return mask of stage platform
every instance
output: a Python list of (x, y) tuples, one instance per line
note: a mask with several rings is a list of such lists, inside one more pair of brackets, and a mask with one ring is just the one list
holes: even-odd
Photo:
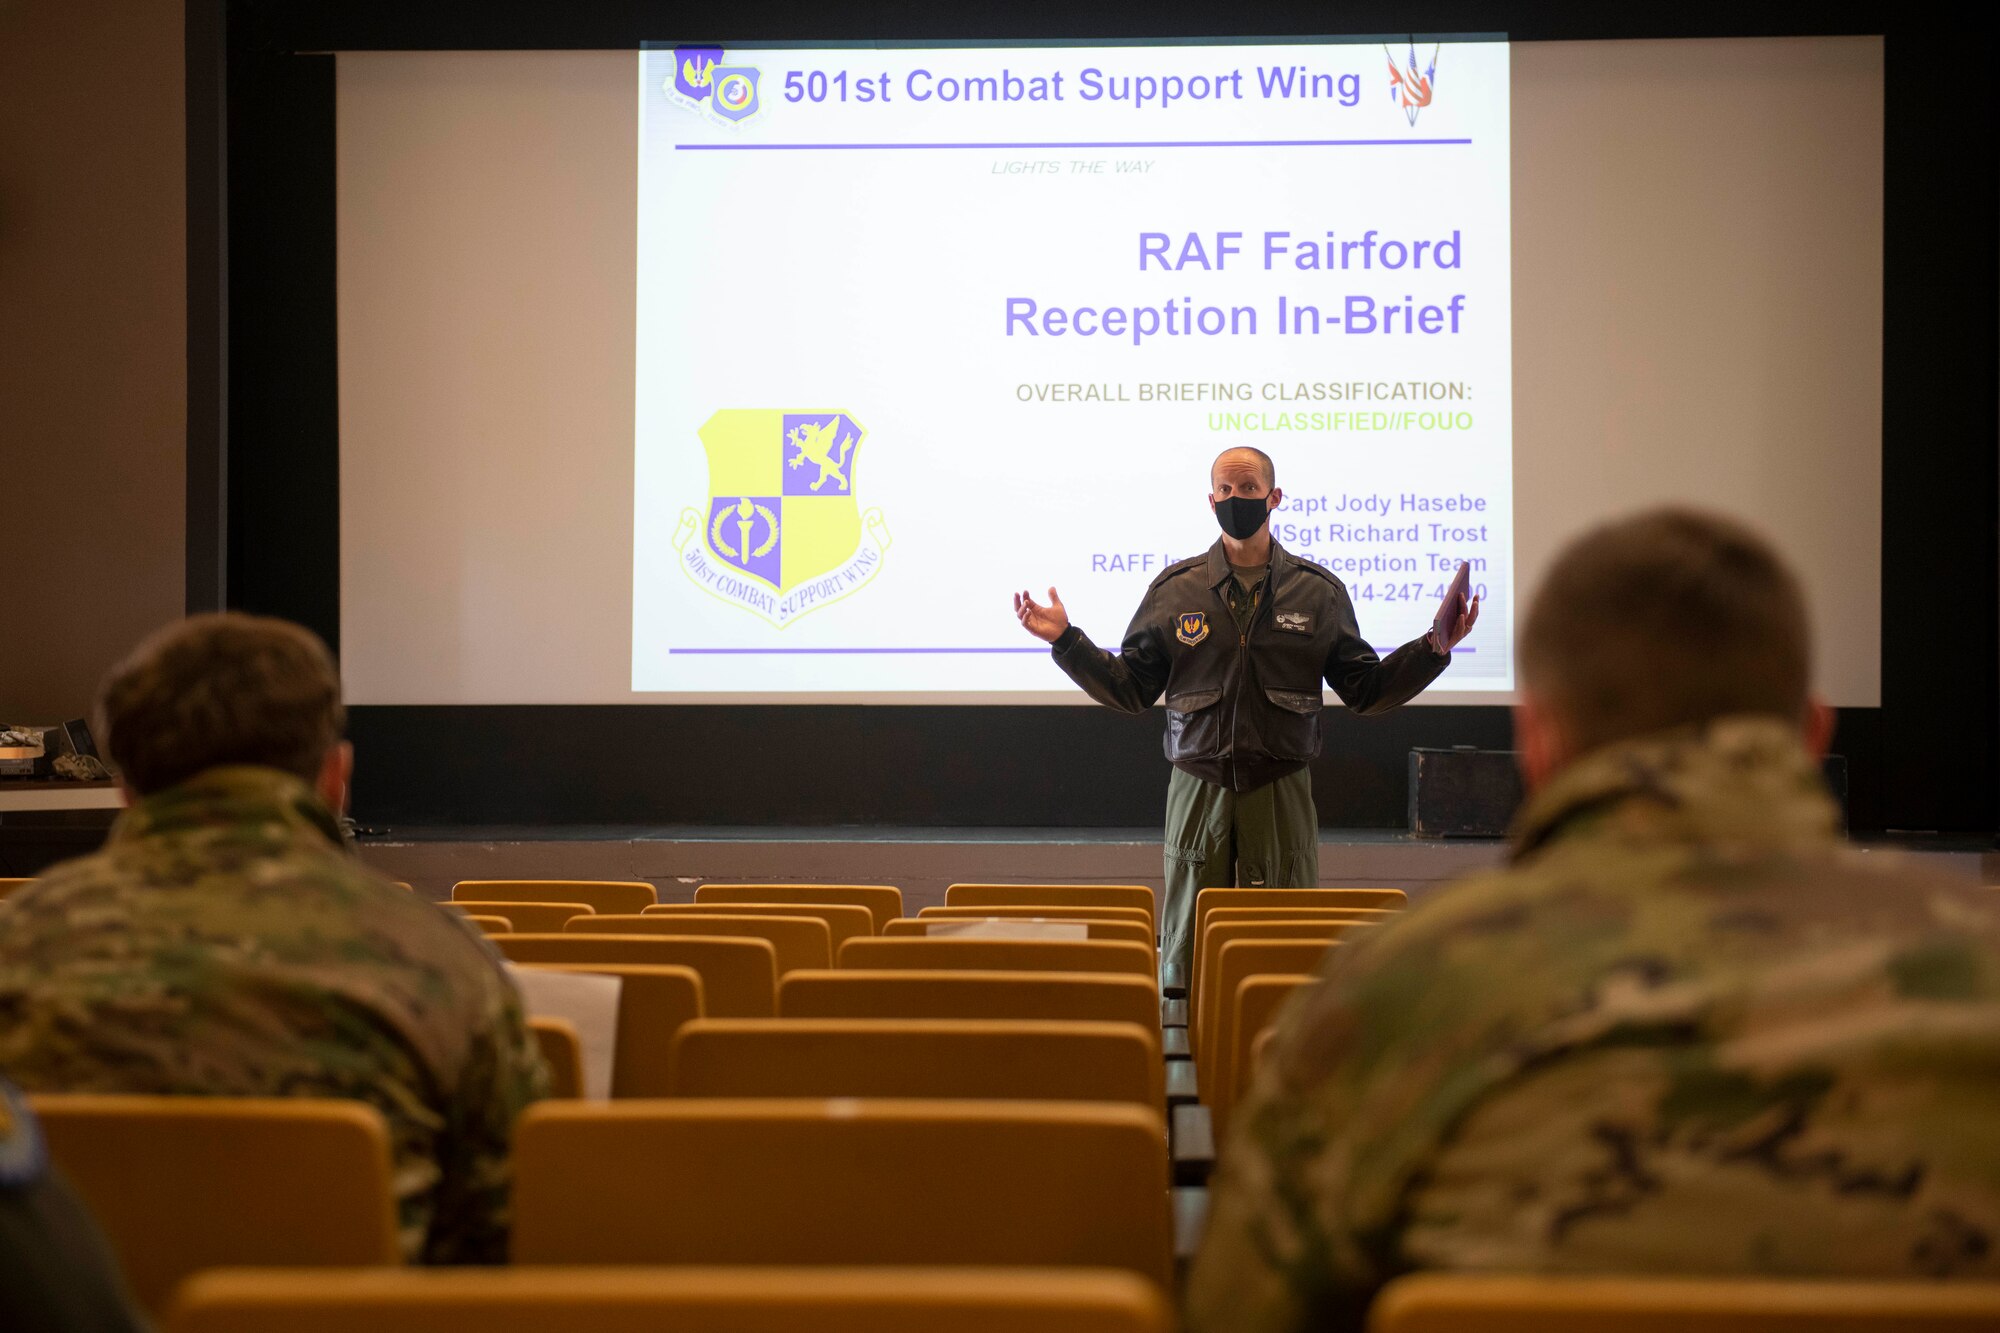
[[(434, 898), (447, 898), (452, 884), (461, 879), (542, 878), (646, 880), (655, 884), (662, 902), (689, 901), (704, 882), (807, 882), (889, 884), (900, 887), (909, 913), (942, 903), (947, 885), (957, 882), (1139, 883), (1162, 888), (1162, 851), (1159, 829), (1061, 829), (566, 826), (562, 827), (444, 827), (390, 831), (360, 841), (368, 864)], [(1322, 830), (1319, 880), (1324, 886), (1401, 887), (1415, 900), (1460, 876), (1505, 862), (1505, 844), (1497, 839), (1425, 839), (1390, 830)], [(1963, 841), (1912, 850), (1907, 844), (1862, 844), (1867, 854), (1908, 854), (1965, 879), (2000, 882), (2000, 853)]]

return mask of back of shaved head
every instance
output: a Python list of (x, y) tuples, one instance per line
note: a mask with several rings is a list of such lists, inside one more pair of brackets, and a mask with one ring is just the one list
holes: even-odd
[(1225, 450), (1211, 464), (1211, 478), (1212, 482), (1217, 468), (1233, 456), (1241, 460), (1250, 460), (1258, 470), (1267, 489), (1275, 487), (1275, 466), (1270, 456), (1261, 450), (1250, 446), (1238, 446)]
[(1670, 728), (1701, 724), (1733, 713), (1797, 719), (1805, 709), (1811, 672), (1811, 639), (1805, 598), (1797, 577), (1772, 545), (1747, 527), (1717, 515), (1682, 508), (1662, 508), (1603, 525), (1575, 539), (1556, 556), (1519, 630), (1518, 651), (1522, 682), (1559, 714), (1579, 751)]

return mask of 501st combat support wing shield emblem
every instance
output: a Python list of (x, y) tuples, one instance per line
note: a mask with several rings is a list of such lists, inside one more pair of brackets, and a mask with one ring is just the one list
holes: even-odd
[(701, 589), (782, 629), (797, 618), (860, 591), (875, 576), (891, 540), (879, 508), (861, 512), (855, 499), (857, 457), (867, 432), (845, 412), (737, 409), (717, 411), (697, 433), (708, 456), (709, 494), (705, 510), (683, 510), (674, 540), (681, 568)]

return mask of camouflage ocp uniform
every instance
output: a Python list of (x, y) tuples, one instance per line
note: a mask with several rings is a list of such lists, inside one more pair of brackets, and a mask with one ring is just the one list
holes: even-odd
[(1190, 1283), (1188, 1327), (1196, 1332), (1358, 1328), (1368, 1299), (1388, 1279), (1410, 1270), (1931, 1278), (2000, 1276), (2000, 893), (1936, 880), (1841, 846), (1834, 807), (1795, 734), (1774, 721), (1747, 718), (1607, 749), (1566, 770), (1523, 810), (1512, 867), (1462, 883), (1329, 958), (1325, 979), (1283, 1015), (1272, 1061), (1236, 1118), (1214, 1186), (1208, 1234)]
[(430, 1262), (497, 1262), (505, 1257), (509, 1149), (513, 1122), (526, 1103), (547, 1093), (547, 1072), (526, 1029), (518, 996), (493, 951), (469, 924), (374, 874), (342, 850), (333, 816), (302, 781), (273, 769), (226, 766), (144, 799), (121, 816), (102, 852), (60, 866), (0, 906), (0, 1067), (29, 1091), (355, 1098), (376, 1105), (389, 1123), (406, 1256)]

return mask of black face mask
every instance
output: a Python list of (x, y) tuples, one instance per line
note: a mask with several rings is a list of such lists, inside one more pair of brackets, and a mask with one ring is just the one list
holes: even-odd
[(1215, 502), (1214, 511), (1222, 531), (1235, 540), (1246, 540), (1256, 534), (1266, 523), (1269, 511), (1265, 497), (1233, 497)]

